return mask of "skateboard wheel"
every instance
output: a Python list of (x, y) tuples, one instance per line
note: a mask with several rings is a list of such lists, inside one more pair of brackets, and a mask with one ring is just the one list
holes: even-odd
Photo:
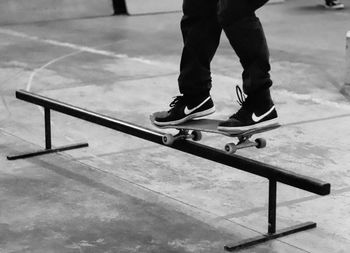
[(225, 147), (225, 152), (229, 154), (234, 154), (237, 150), (237, 146), (233, 143), (228, 143), (230, 144), (226, 144)]
[(202, 139), (202, 135), (201, 131), (195, 130), (191, 132), (193, 142), (194, 141), (200, 141)]
[(175, 139), (174, 140), (174, 136), (170, 134), (166, 134), (162, 136), (162, 140), (165, 145), (171, 145), (173, 144)]
[(266, 144), (266, 140), (262, 138), (259, 138), (255, 140), (256, 144), (257, 144), (256, 146), (258, 149), (265, 148), (267, 143)]

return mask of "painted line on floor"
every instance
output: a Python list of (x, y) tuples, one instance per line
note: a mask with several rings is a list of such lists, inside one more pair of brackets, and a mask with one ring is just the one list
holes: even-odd
[(20, 32), (14, 31), (9, 29), (5, 29), (1, 28), (0, 30), (0, 34), (3, 34), (21, 38), (34, 41), (37, 41), (41, 43), (44, 43), (56, 46), (63, 47), (79, 51), (80, 52), (86, 52), (88, 53), (101, 55), (111, 57), (122, 59), (127, 59), (136, 61), (147, 64), (154, 65), (160, 65), (163, 63), (159, 62), (153, 61), (139, 57), (129, 57), (128, 55), (124, 54), (118, 54), (114, 52), (105, 50), (102, 50), (97, 48), (84, 46), (83, 45), (79, 45), (67, 42), (63, 42), (55, 40), (47, 39), (43, 39), (39, 37)]

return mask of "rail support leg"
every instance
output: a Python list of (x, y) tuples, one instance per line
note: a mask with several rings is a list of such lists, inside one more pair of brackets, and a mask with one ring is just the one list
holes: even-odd
[(225, 245), (224, 248), (227, 251), (233, 251), (249, 247), (275, 239), (292, 234), (306, 230), (311, 229), (316, 227), (316, 223), (312, 222), (307, 222), (276, 231), (276, 210), (277, 188), (277, 182), (273, 179), (269, 179), (269, 192), (268, 215), (268, 233), (263, 235), (241, 241), (237, 243)]
[(46, 154), (64, 151), (80, 148), (87, 147), (89, 143), (81, 143), (53, 148), (52, 148), (51, 127), (51, 114), (50, 109), (46, 108), (44, 108), (45, 129), (45, 149), (29, 153), (25, 153), (21, 154), (7, 156), (8, 161), (9, 160), (14, 160), (28, 158)]

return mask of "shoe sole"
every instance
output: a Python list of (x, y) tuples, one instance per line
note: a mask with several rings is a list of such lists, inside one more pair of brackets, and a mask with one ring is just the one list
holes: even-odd
[(332, 6), (324, 5), (325, 8), (331, 10), (338, 10), (343, 9), (346, 7), (342, 4), (340, 5)]
[(240, 131), (245, 131), (256, 128), (266, 127), (266, 126), (279, 123), (277, 118), (276, 118), (269, 120), (260, 122), (260, 123), (255, 124), (247, 126), (233, 127), (224, 127), (218, 126), (217, 130), (225, 132)]
[(202, 111), (195, 113), (189, 115), (181, 119), (175, 121), (167, 122), (162, 122), (154, 121), (154, 124), (161, 126), (173, 126), (178, 125), (190, 120), (197, 118), (203, 117), (211, 114), (215, 112), (215, 106), (211, 108), (204, 111)]

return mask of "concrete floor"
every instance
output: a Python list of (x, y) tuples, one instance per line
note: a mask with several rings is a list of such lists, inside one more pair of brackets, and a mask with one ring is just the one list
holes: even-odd
[[(148, 114), (166, 108), (177, 91), (176, 81), (181, 50), (181, 39), (179, 28), (180, 12), (159, 15), (125, 16), (47, 22), (0, 27), (0, 82), (1, 86), (0, 129), (0, 252), (119, 252), (224, 252), (223, 245), (267, 232), (267, 183), (265, 179), (207, 161), (73, 118), (57, 113), (52, 114), (54, 145), (63, 145), (84, 141), (90, 142), (89, 148), (17, 161), (6, 161), (6, 155), (38, 149), (44, 145), (43, 116), (42, 108), (14, 99), (15, 90), (24, 89), (150, 128)], [(268, 141), (268, 146), (263, 150), (248, 149), (238, 152), (243, 156), (248, 157), (332, 183), (332, 195), (322, 197), (279, 184), (278, 193), (277, 226), (281, 228), (307, 221), (317, 222), (318, 228), (278, 239), (240, 252), (294, 252), (337, 253), (350, 251), (350, 155), (350, 98), (340, 93), (345, 77), (345, 34), (350, 28), (350, 0), (342, 0), (349, 7), (341, 11), (327, 11), (318, 5), (320, 1), (289, 0), (282, 4), (269, 5), (259, 12), (264, 25), (271, 52), (272, 75), (274, 82), (273, 94), (283, 127), (263, 135)], [(238, 109), (234, 92), (234, 84), (240, 84), (241, 67), (224, 36), (221, 45), (213, 62), (214, 86), (212, 94), (218, 108), (214, 118), (225, 118)], [(220, 148), (227, 142), (227, 138), (215, 135), (204, 135), (204, 144)]]

